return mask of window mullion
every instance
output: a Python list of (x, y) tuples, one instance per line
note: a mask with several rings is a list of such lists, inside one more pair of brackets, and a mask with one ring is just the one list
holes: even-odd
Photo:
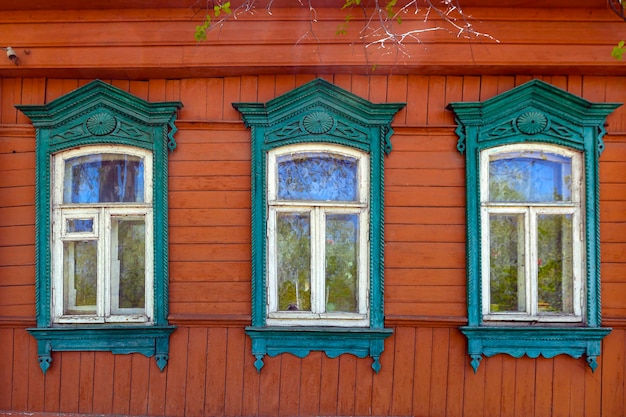
[(526, 266), (527, 298), (527, 302), (528, 314), (532, 316), (537, 316), (538, 310), (538, 274), (537, 247), (538, 243), (537, 224), (537, 214), (536, 210), (532, 208), (528, 208), (526, 215), (525, 226), (527, 231), (526, 236), (526, 254), (525, 258)]
[(110, 262), (106, 261), (110, 259), (111, 251), (111, 214), (109, 209), (102, 208), (100, 218), (100, 233), (98, 241), (98, 249), (97, 272), (98, 276), (97, 281), (97, 315), (105, 320), (111, 315), (110, 295), (111, 287), (110, 279), (111, 269)]
[[(324, 276), (325, 256), (324, 237), (325, 231), (324, 227), (325, 215), (324, 211), (319, 207), (314, 207), (311, 213), (311, 239), (312, 257), (311, 262), (312, 292), (311, 296), (312, 300), (312, 312), (319, 315), (325, 311), (325, 287)], [(313, 294), (313, 289), (316, 292)]]

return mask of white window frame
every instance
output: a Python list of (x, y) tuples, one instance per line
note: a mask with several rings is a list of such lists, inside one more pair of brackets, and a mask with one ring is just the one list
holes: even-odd
[[(282, 326), (302, 326), (309, 325), (351, 327), (369, 327), (369, 158), (368, 154), (342, 146), (323, 144), (301, 144), (282, 147), (268, 152), (267, 165), (267, 186), (268, 208), (267, 237), (268, 257), (267, 261), (268, 277), (267, 324)], [(310, 152), (338, 155), (355, 158), (358, 166), (358, 202), (336, 202), (285, 200), (277, 200), (277, 158), (283, 155), (293, 153), (312, 153)], [(276, 215), (280, 212), (306, 212), (310, 213), (311, 229), (311, 311), (278, 311), (277, 253), (276, 244)], [(329, 213), (359, 214), (358, 290), (358, 313), (341, 312), (325, 312), (324, 280), (325, 266), (325, 216)]]
[[(58, 153), (52, 156), (52, 239), (52, 312), (53, 322), (59, 324), (84, 323), (135, 323), (152, 324), (154, 303), (153, 236), (153, 192), (152, 188), (153, 170), (152, 152), (138, 148), (108, 145), (83, 147)], [(67, 204), (63, 202), (65, 163), (70, 158), (97, 154), (121, 154), (142, 158), (144, 166), (144, 202), (122, 203)], [(145, 221), (145, 309), (122, 309), (115, 305), (111, 295), (117, 285), (112, 266), (113, 257), (112, 242), (116, 238), (112, 232), (112, 220), (118, 218), (128, 220), (139, 219)], [(63, 250), (64, 241), (97, 240), (97, 295), (96, 313), (92, 315), (64, 314), (64, 297)], [(67, 221), (72, 219), (92, 219), (94, 230), (90, 232), (75, 232), (71, 233), (66, 230)]]
[[(534, 143), (524, 143), (496, 147), (483, 150), (480, 155), (481, 238), (482, 280), (482, 316), (485, 321), (504, 321), (560, 323), (579, 323), (584, 321), (584, 302), (585, 298), (584, 281), (585, 241), (583, 221), (584, 205), (584, 176), (582, 154), (559, 146)], [(547, 152), (571, 158), (572, 164), (572, 186), (570, 202), (541, 203), (531, 202), (521, 203), (489, 202), (489, 160), (492, 155), (516, 151)], [(537, 282), (538, 269), (537, 248), (537, 233), (536, 218), (542, 214), (572, 214), (573, 272), (573, 314), (539, 314), (537, 299), (538, 295)], [(524, 218), (524, 263), (531, 266), (525, 269), (525, 289), (526, 298), (525, 312), (490, 312), (490, 217), (492, 213), (503, 214), (522, 214)]]

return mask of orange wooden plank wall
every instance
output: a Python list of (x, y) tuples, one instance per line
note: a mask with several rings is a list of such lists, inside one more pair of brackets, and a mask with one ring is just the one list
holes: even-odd
[[(171, 338), (170, 363), (161, 374), (153, 360), (142, 356), (87, 352), (54, 353), (52, 366), (44, 377), (37, 364), (36, 341), (23, 329), (34, 324), (34, 128), (12, 105), (49, 102), (89, 80), (29, 79), (0, 79), (0, 410), (37, 412), (188, 416), (404, 415), (427, 416), (621, 416), (626, 414), (626, 133), (626, 110), (619, 108), (609, 119), (606, 149), (601, 157), (602, 279), (604, 323), (615, 328), (605, 340), (598, 370), (593, 374), (584, 361), (562, 356), (551, 359), (514, 359), (502, 354), (485, 360), (474, 375), (466, 354), (466, 340), (456, 328), (465, 322), (464, 159), (457, 151), (453, 115), (444, 109), (447, 102), (484, 100), (531, 79), (527, 76), (377, 76), (321, 75), (327, 80), (373, 102), (406, 101), (407, 105), (394, 120), (393, 151), (386, 161), (386, 323), (396, 331), (387, 341), (379, 375), (372, 372), (369, 359), (357, 359), (347, 354), (333, 360), (317, 352), (301, 360), (288, 354), (266, 360), (261, 374), (256, 371), (244, 331), (250, 315), (250, 137), (230, 103), (238, 101), (266, 101), (313, 79), (316, 75), (264, 75), (223, 78), (110, 82), (146, 100), (181, 100), (184, 104), (179, 117), (178, 147), (170, 158), (170, 320), (179, 327)], [(540, 78), (590, 100), (626, 102), (626, 77), (553, 76)]]

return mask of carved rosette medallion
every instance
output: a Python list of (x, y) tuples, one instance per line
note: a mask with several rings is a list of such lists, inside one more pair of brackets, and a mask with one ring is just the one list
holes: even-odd
[(92, 134), (96, 136), (101, 136), (106, 135), (112, 132), (116, 127), (117, 123), (117, 119), (109, 113), (97, 113), (88, 118), (85, 124), (88, 131)]
[(324, 112), (314, 112), (305, 116), (302, 121), (302, 125), (304, 129), (308, 132), (312, 134), (321, 134), (326, 133), (331, 130), (334, 124), (334, 120), (332, 116)]
[(537, 134), (545, 130), (547, 126), (548, 122), (547, 117), (543, 113), (535, 111), (531, 111), (525, 113), (518, 117), (516, 121), (516, 125), (520, 132), (530, 135), (533, 134)]

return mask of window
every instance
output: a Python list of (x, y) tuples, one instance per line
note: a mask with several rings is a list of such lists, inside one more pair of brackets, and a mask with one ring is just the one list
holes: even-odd
[(454, 111), (459, 124), (457, 149), (466, 156), (468, 325), (460, 328), (467, 338), (471, 365), (476, 373), (483, 357), (503, 353), (516, 357), (550, 357), (564, 353), (576, 358), (584, 355), (592, 371), (596, 368), (602, 340), (612, 329), (601, 327), (598, 186), (598, 158), (604, 147), (603, 141), (605, 117), (619, 105), (611, 103), (591, 103), (539, 80), (534, 80), (483, 102), (451, 103), (448, 108)]
[(583, 252), (581, 218), (582, 206), (580, 153), (557, 147), (538, 144), (520, 144), (493, 148), (481, 151), (481, 219), (482, 243), (482, 258), (483, 320), (504, 321), (561, 322), (582, 322), (582, 294)]
[(252, 127), (252, 202), (252, 324), (245, 330), (252, 340), (252, 354), (256, 357), (255, 368), (262, 370), (264, 356), (288, 353), (303, 357), (314, 351), (323, 351), (331, 358), (346, 353), (373, 359), (372, 368), (378, 373), (385, 340), (392, 330), (384, 328), (384, 263), (383, 220), (384, 210), (383, 184), (384, 156), (391, 151), (391, 120), (404, 103), (373, 104), (318, 78), (267, 103), (234, 103), (235, 108), (241, 112), (246, 125)]
[(36, 304), (37, 326), (28, 330), (38, 342), (38, 360), (44, 374), (52, 364), (52, 351), (108, 351), (118, 354), (137, 352), (156, 359), (157, 364), (162, 371), (169, 360), (169, 336), (175, 329), (167, 323), (168, 300), (167, 169), (168, 152), (177, 147), (174, 139), (176, 110), (182, 106), (177, 102), (149, 103), (100, 81), (94, 81), (45, 105), (22, 105), (17, 107), (31, 119), (37, 131), (36, 234)]
[(55, 154), (53, 164), (53, 254), (53, 307), (55, 323), (151, 323), (153, 314), (152, 279), (153, 242), (150, 238), (152, 226), (152, 162), (151, 153), (138, 149), (113, 146), (101, 147), (86, 147)]
[(306, 324), (314, 320), (315, 325), (364, 326), (369, 325), (367, 296), (368, 270), (367, 228), (368, 222), (368, 159), (366, 154), (332, 146), (289, 146), (270, 152), (268, 160), (268, 202), (269, 210), (268, 237), (269, 311), (267, 323), (279, 325)]

